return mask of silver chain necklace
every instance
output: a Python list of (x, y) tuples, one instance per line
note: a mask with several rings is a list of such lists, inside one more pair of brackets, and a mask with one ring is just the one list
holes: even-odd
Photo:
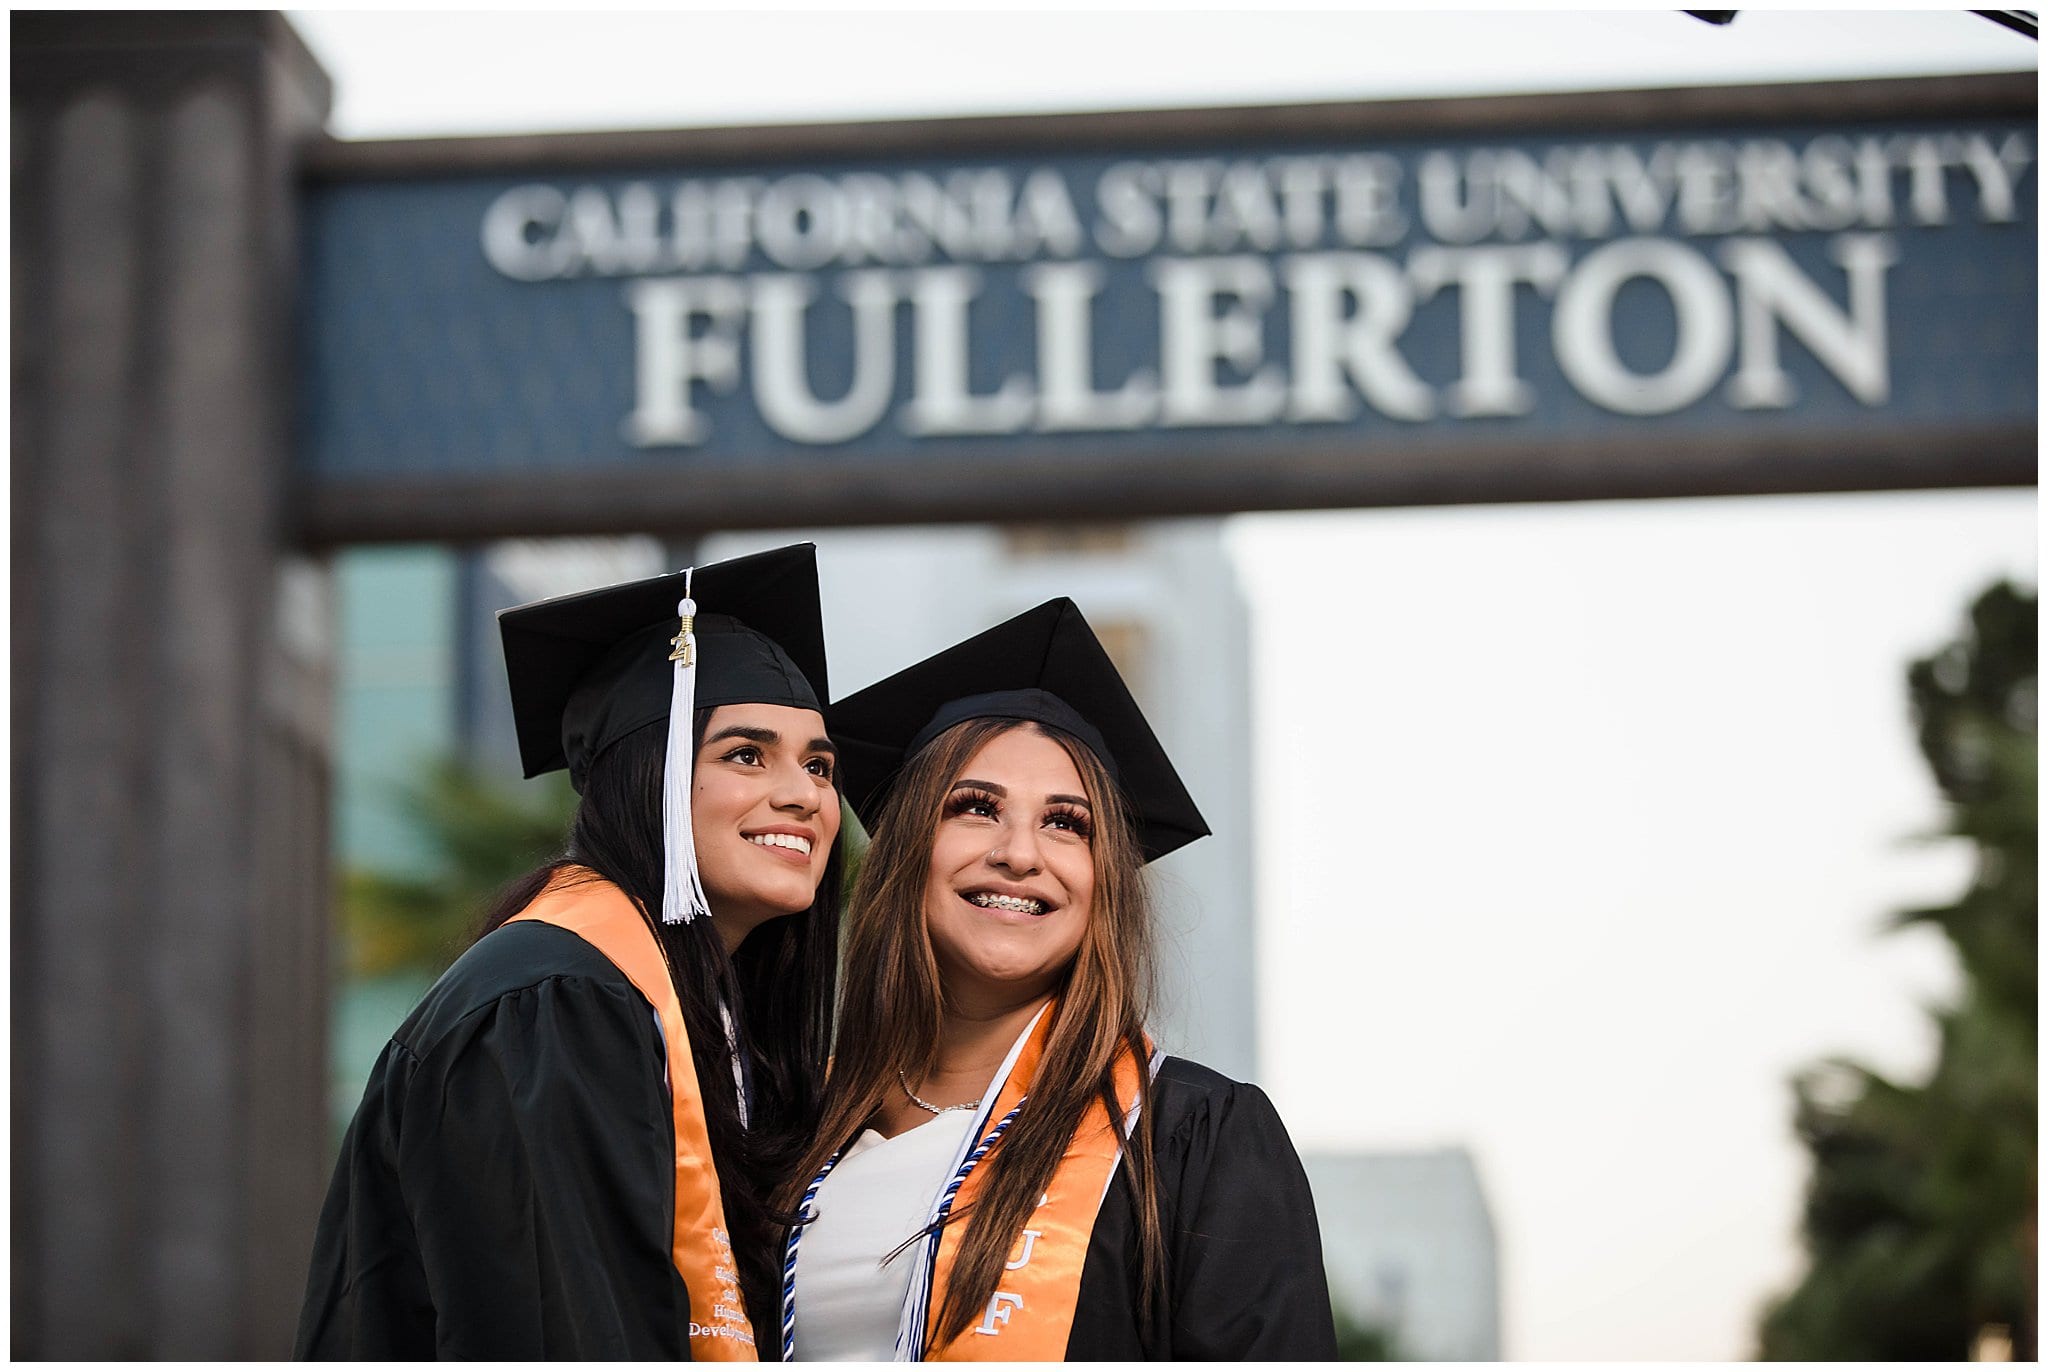
[(903, 1069), (899, 1069), (899, 1082), (907, 1097), (912, 1103), (933, 1114), (938, 1115), (952, 1111), (978, 1109), (980, 1104), (978, 1100), (943, 1107), (932, 1104), (919, 1096), (908, 1087), (906, 1074)]

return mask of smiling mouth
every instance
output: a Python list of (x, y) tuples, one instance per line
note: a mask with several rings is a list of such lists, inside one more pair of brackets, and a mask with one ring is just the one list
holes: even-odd
[(1041, 915), (1047, 913), (1051, 908), (1047, 903), (1034, 898), (1013, 896), (984, 891), (964, 894), (963, 899), (981, 908), (1031, 915)]
[(806, 858), (810, 856), (813, 850), (813, 844), (811, 840), (800, 835), (777, 833), (762, 834), (745, 836), (747, 842), (764, 847), (785, 850)]

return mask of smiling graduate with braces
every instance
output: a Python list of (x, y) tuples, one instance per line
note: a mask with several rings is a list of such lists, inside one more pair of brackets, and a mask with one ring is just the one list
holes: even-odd
[(753, 1360), (761, 1334), (773, 1343), (778, 1228), (764, 1201), (812, 1137), (824, 1074), (834, 983), (841, 814), (834, 752), (819, 708), (828, 688), (814, 550), (807, 544), (505, 611), (500, 618), (522, 758), (529, 777), (565, 766), (582, 798), (565, 854), (512, 886), (482, 922), (486, 932), (438, 981), (384, 1049), (345, 1141), (319, 1225), (296, 1351), (299, 1358)]
[(827, 710), (849, 801), (874, 834), (850, 902), (836, 1051), (817, 1140), (779, 1199), (804, 1218), (786, 1238), (781, 1332), (785, 1356), (803, 1360), (1332, 1359), (1334, 1331), (1312, 1198), (1284, 1127), (1260, 1090), (1158, 1051), (1144, 1031), (1154, 939), (1142, 867), (1209, 830), (1107, 655), (1071, 600), (1053, 600), (866, 689)]

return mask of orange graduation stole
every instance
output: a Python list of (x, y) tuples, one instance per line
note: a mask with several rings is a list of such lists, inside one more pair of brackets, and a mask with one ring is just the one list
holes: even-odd
[(674, 1126), (675, 1170), (672, 1260), (690, 1296), (689, 1353), (693, 1360), (756, 1361), (755, 1338), (739, 1289), (696, 1074), (679, 1003), (658, 944), (634, 902), (616, 886), (581, 868), (557, 877), (514, 921), (535, 921), (566, 929), (584, 939), (622, 971), (657, 1013), (664, 1039)]
[[(1100, 1099), (1092, 1101), (1042, 1197), (1014, 1246), (1002, 1277), (979, 1319), (949, 1343), (939, 1348), (936, 1322), (967, 1226), (965, 1217), (943, 1229), (928, 1286), (913, 1280), (911, 1300), (924, 1302), (922, 1340), (926, 1360), (1059, 1361), (1065, 1358), (1091, 1232), (1121, 1155), (1121, 1142)], [(976, 1123), (976, 1144), (1026, 1098), (1059, 1009), (1056, 1001), (1038, 1014)], [(1115, 1095), (1125, 1106), (1124, 1128), (1135, 1130), (1140, 1066), (1125, 1053), (1114, 1067)], [(965, 1211), (986, 1178), (979, 1165), (969, 1172), (950, 1208), (953, 1214)]]

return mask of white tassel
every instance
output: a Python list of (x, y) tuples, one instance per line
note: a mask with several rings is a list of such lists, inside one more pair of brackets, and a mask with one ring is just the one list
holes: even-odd
[(693, 731), (696, 668), (695, 603), (690, 596), (693, 568), (686, 572), (685, 595), (678, 605), (679, 632), (672, 641), (673, 682), (664, 773), (663, 820), (664, 844), (664, 890), (661, 917), (664, 924), (689, 923), (700, 913), (708, 917), (711, 911), (701, 883), (692, 835)]

